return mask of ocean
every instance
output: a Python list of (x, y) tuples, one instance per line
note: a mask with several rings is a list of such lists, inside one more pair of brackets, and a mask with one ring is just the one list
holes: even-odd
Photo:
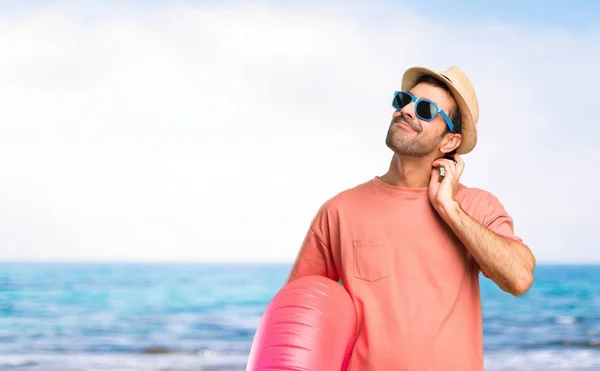
[[(264, 309), (287, 277), (289, 265), (261, 264), (178, 264), (0, 263), (0, 370), (29, 371), (96, 371), (104, 370), (127, 371), (233, 371), (244, 370), (256, 326)], [(534, 286), (525, 296), (517, 298), (502, 292), (489, 280), (482, 278), (485, 363), (485, 371), (600, 370), (600, 266), (561, 266), (539, 265)]]

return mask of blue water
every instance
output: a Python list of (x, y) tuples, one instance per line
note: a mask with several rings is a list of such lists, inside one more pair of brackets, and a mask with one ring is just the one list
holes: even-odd
[[(263, 310), (288, 275), (289, 265), (131, 264), (11, 264), (0, 264), (0, 370), (37, 371), (148, 370), (244, 370), (253, 335)], [(484, 324), (485, 370), (600, 370), (600, 266), (539, 266), (536, 271), (536, 283), (525, 297), (516, 298), (502, 292), (486, 279), (482, 280)]]

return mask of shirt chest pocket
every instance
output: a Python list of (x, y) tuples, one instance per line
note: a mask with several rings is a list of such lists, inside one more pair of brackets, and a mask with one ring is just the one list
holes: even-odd
[(385, 238), (381, 239), (362, 239), (353, 241), (353, 256), (354, 260), (353, 273), (355, 278), (367, 281), (377, 281), (392, 275), (393, 267), (393, 255), (392, 246), (390, 240)]

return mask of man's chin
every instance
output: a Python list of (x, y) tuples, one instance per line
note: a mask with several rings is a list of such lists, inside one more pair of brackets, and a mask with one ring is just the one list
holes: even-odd
[(403, 143), (400, 143), (392, 141), (386, 141), (386, 146), (395, 153), (399, 154), (403, 154), (407, 150), (407, 146)]
[(430, 153), (412, 143), (406, 141), (402, 142), (395, 140), (394, 142), (393, 138), (388, 137), (386, 140), (386, 146), (393, 152), (397, 155), (405, 156), (410, 157), (425, 157)]

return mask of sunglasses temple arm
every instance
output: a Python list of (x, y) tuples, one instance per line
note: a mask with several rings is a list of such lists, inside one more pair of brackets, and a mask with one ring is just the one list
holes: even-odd
[(451, 120), (450, 119), (443, 110), (440, 110), (440, 112), (445, 121), (451, 132), (454, 132), (454, 126)]

